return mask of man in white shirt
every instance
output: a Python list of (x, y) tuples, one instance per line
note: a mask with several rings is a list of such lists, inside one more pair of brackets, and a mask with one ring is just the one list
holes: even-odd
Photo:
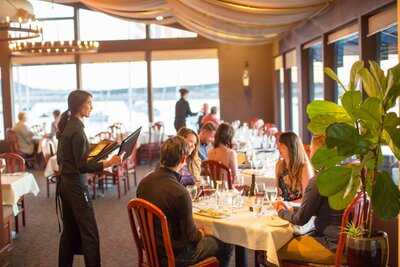
[(33, 155), (34, 153), (35, 144), (33, 138), (34, 134), (33, 133), (26, 124), (27, 118), (26, 113), (21, 111), (18, 115), (18, 121), (14, 126), (12, 129), (16, 133), (20, 152), (21, 152), (26, 155)]

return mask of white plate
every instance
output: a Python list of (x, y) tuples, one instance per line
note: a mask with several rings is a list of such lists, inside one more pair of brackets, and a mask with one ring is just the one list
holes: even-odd
[(285, 226), (289, 225), (289, 222), (280, 218), (276, 216), (267, 216), (265, 222), (266, 225), (271, 226), (279, 227), (281, 226)]

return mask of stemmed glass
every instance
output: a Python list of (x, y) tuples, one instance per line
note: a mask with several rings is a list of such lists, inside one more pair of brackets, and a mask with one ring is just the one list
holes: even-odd
[(188, 185), (186, 188), (188, 191), (193, 202), (194, 201), (195, 201), (197, 197), (197, 186), (195, 185)]
[(0, 173), (3, 174), (3, 173), (6, 168), (6, 160), (4, 158), (0, 158)]

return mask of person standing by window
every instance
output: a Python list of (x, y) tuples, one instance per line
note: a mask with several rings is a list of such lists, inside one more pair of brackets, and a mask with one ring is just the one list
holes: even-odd
[(186, 118), (189, 116), (196, 116), (197, 114), (198, 113), (193, 113), (190, 108), (189, 101), (188, 103), (187, 99), (189, 92), (186, 88), (182, 88), (179, 90), (181, 98), (176, 102), (175, 111), (175, 118), (174, 125), (177, 132), (178, 132), (180, 128), (185, 127), (186, 127)]
[(59, 253), (59, 267), (71, 267), (73, 264), (73, 258), (74, 254), (84, 254), (85, 267), (96, 267), (101, 266), (98, 229), (91, 200), (90, 200), (88, 191), (86, 173), (96, 172), (112, 166), (121, 164), (121, 156), (114, 155), (111, 159), (103, 161), (87, 161), (87, 157), (89, 153), (89, 143), (84, 131), (83, 118), (88, 118), (92, 110), (92, 95), (88, 92), (81, 90), (75, 90), (68, 95), (68, 110), (62, 114), (58, 126), (57, 136), (59, 143), (57, 153), (57, 160), (60, 167), (60, 172), (61, 176), (57, 185), (57, 202), (61, 200), (63, 228), (60, 240)]

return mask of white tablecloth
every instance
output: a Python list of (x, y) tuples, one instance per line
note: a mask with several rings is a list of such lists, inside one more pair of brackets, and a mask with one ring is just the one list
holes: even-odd
[(222, 241), (228, 243), (241, 246), (253, 250), (262, 250), (267, 252), (267, 260), (270, 262), (279, 266), (277, 251), (287, 243), (293, 237), (293, 227), (290, 225), (277, 227), (275, 226), (270, 226), (265, 223), (268, 218), (264, 216), (256, 217), (253, 212), (248, 211), (245, 207), (244, 209), (224, 219), (216, 219), (194, 214), (193, 216), (196, 223), (199, 227), (203, 227), (207, 232), (211, 232), (216, 237)]
[(23, 196), (30, 193), (34, 194), (36, 196), (40, 191), (37, 183), (33, 174), (26, 172), (20, 172), (18, 173), (2, 174), (1, 177), (2, 195), (3, 199), (3, 205), (13, 205), (13, 213), (16, 214), (18, 213), (18, 206), (17, 204), (19, 199)]
[(46, 165), (44, 172), (44, 176), (47, 177), (53, 174), (57, 171), (59, 170), (59, 165), (58, 167), (57, 159), (56, 155), (52, 155), (54, 156), (50, 157)]

